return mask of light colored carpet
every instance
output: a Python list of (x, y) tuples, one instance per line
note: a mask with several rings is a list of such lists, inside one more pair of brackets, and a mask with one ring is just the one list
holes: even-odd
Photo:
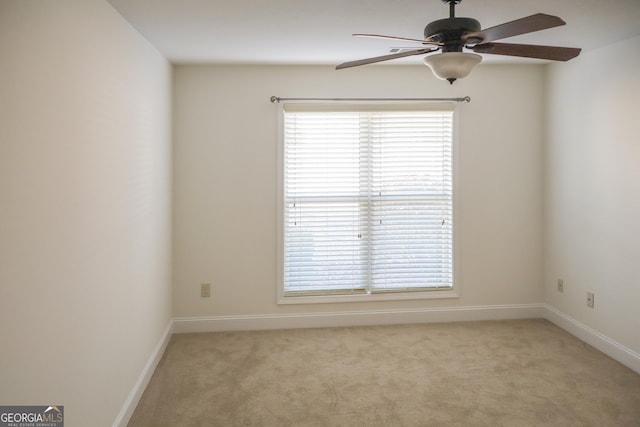
[(128, 426), (493, 426), (640, 426), (640, 375), (544, 320), (508, 321), (409, 325), (174, 335)]

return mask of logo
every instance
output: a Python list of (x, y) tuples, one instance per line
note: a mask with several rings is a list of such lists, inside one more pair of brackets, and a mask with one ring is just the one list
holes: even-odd
[(47, 406), (0, 406), (0, 427), (64, 427), (64, 406), (58, 405), (51, 405)]

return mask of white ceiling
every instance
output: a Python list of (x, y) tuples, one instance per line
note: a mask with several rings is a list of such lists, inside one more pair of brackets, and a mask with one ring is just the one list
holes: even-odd
[[(375, 33), (421, 39), (424, 26), (431, 21), (448, 17), (448, 6), (440, 0), (262, 0), (108, 0), (125, 18), (173, 63), (318, 64), (336, 64), (346, 61), (387, 54), (390, 47), (416, 47), (416, 45), (388, 40), (351, 37), (352, 32)], [(539, 12), (558, 16), (566, 21), (567, 25), (505, 40), (510, 42), (577, 47), (590, 50), (640, 34), (640, 0), (465, 0), (456, 7), (456, 16), (474, 17), (486, 28)], [(484, 62), (538, 62), (542, 61), (484, 54)], [(420, 63), (420, 57), (390, 61), (396, 63)]]

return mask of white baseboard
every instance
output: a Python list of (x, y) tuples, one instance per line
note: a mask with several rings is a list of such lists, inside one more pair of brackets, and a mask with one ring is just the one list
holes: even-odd
[(333, 327), (440, 322), (495, 320), (533, 318), (541, 318), (544, 304), (528, 304), (526, 305), (504, 305), (434, 308), (369, 311), (334, 312), (258, 315), (228, 316), (175, 318), (173, 332), (178, 333), (213, 332), (225, 331)]
[(139, 401), (164, 353), (173, 332), (173, 319), (171, 319), (145, 366), (128, 397), (124, 405), (113, 424), (113, 427), (126, 427), (137, 406)]
[(558, 310), (551, 306), (544, 304), (543, 317), (561, 328), (631, 369), (640, 374), (640, 354), (628, 348)]

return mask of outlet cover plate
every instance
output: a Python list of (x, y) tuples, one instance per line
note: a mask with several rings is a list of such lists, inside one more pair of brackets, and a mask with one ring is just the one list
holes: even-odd
[(592, 308), (594, 308), (594, 293), (592, 292), (587, 292), (586, 295), (586, 303), (587, 307)]
[(209, 283), (202, 283), (201, 285), (201, 289), (200, 296), (203, 298), (209, 298), (211, 295), (211, 284)]

